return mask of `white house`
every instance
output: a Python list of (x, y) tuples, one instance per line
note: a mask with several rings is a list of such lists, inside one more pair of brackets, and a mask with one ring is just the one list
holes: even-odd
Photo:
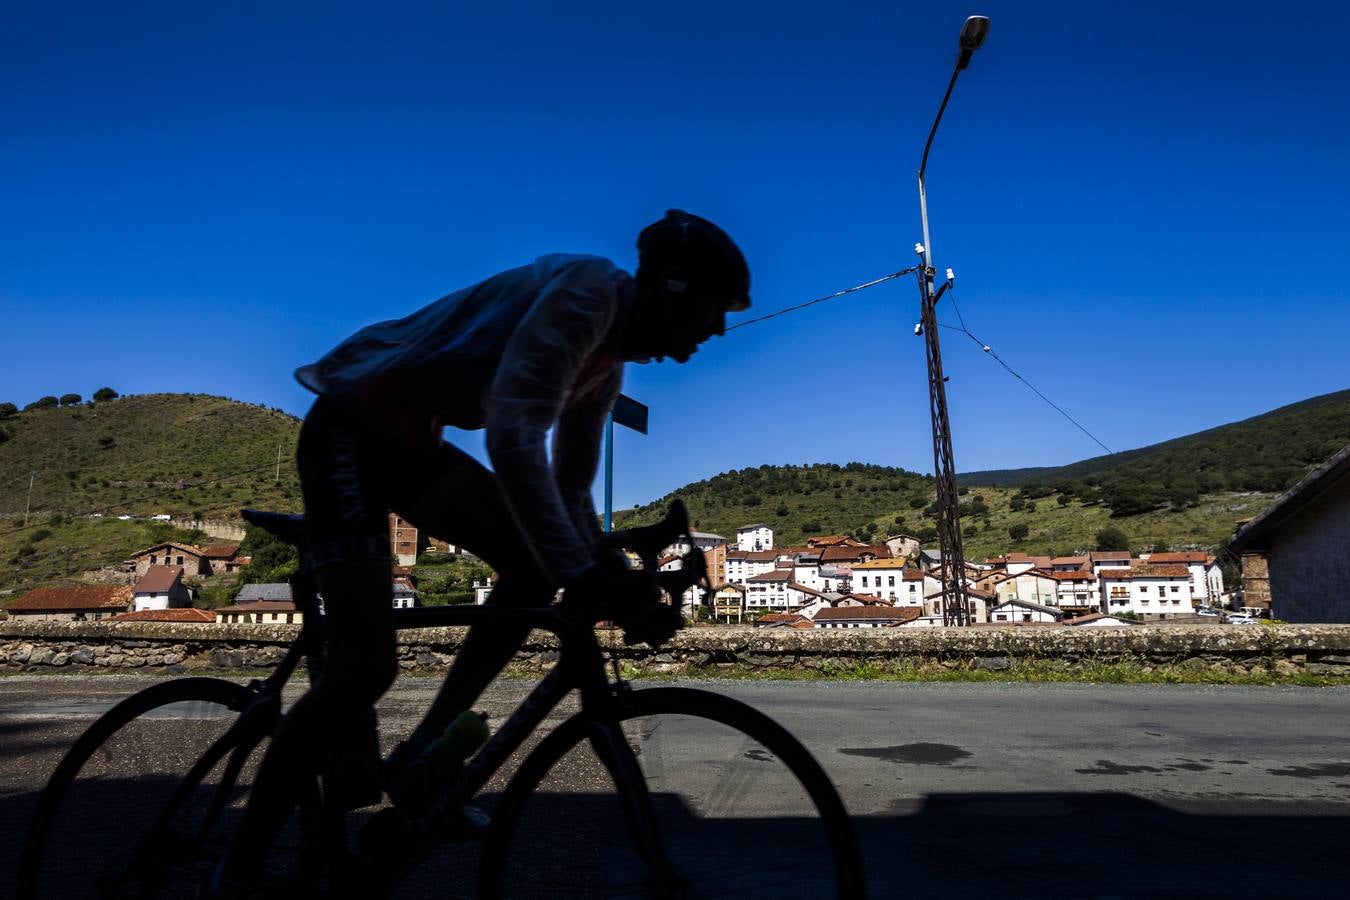
[(844, 606), (821, 609), (816, 613), (812, 621), (815, 628), (837, 629), (842, 628), (877, 628), (898, 626), (918, 618), (919, 610), (913, 608), (899, 609), (893, 607), (869, 606)]
[(763, 523), (756, 523), (737, 528), (737, 549), (747, 551), (761, 551), (773, 549), (773, 530)]
[(1100, 575), (1103, 570), (1110, 569), (1117, 570), (1122, 568), (1127, 569), (1132, 565), (1129, 551), (1095, 551), (1088, 554), (1094, 575)]
[(1067, 626), (1082, 627), (1106, 627), (1133, 626), (1134, 622), (1099, 612), (1095, 612), (1075, 618), (1067, 619), (1061, 623)]
[(989, 610), (989, 621), (993, 623), (1050, 624), (1059, 620), (1060, 612), (1056, 608), (1021, 599), (1011, 599), (998, 604)]
[(142, 578), (137, 582), (133, 589), (133, 612), (189, 607), (191, 603), (190, 593), (182, 583), (183, 567), (176, 565), (165, 565), (158, 564), (149, 566)]
[(1058, 582), (1055, 577), (1038, 569), (1027, 569), (993, 580), (988, 589), (996, 596), (996, 602), (1001, 603), (1015, 600), (1028, 601), (1046, 606), (1055, 606), (1058, 601)]
[(793, 581), (819, 591), (831, 590), (834, 586), (827, 583), (821, 572), (820, 557), (818, 553), (796, 553), (792, 559), (792, 565)]
[(755, 576), (774, 571), (777, 565), (778, 553), (772, 550), (760, 551), (729, 551), (726, 556), (726, 565), (725, 580), (729, 583), (744, 584)]
[(1100, 611), (1101, 596), (1098, 578), (1089, 568), (1076, 570), (1052, 572), (1052, 576), (1056, 583), (1057, 600), (1056, 605), (1067, 612)]
[(941, 589), (941, 582), (930, 574), (914, 568), (906, 568), (904, 559), (878, 559), (854, 564), (850, 590), (858, 593), (874, 595), (886, 600), (893, 606), (904, 607), (922, 607), (924, 597)]
[(393, 582), (393, 605), (394, 609), (413, 608), (417, 605), (417, 596), (410, 579), (404, 576), (396, 576)]
[(1141, 555), (1141, 559), (1151, 564), (1178, 564), (1185, 565), (1191, 574), (1193, 597), (1204, 605), (1218, 605), (1223, 593), (1223, 579), (1221, 570), (1215, 557), (1199, 551), (1170, 552)]
[(1128, 569), (1106, 569), (1100, 575), (1109, 613), (1134, 613), (1145, 619), (1163, 619), (1180, 615), (1189, 615), (1193, 612), (1192, 583), (1191, 573), (1185, 565), (1177, 564), (1152, 565), (1144, 564)]
[(791, 569), (776, 569), (748, 579), (745, 585), (746, 591), (746, 609), (770, 609), (793, 610), (807, 605), (824, 596), (824, 592), (793, 582)]

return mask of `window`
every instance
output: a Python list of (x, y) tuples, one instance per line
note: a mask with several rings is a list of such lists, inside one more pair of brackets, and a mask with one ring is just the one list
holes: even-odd
[(1178, 593), (1179, 591), (1179, 587), (1177, 586), (1171, 586), (1171, 593)]
[(1149, 589), (1147, 585), (1141, 585), (1138, 590), (1142, 593), (1147, 593)]
[(150, 557), (150, 564), (155, 566), (156, 562), (156, 556), (152, 554)]
[(863, 576), (861, 580), (862, 587), (868, 587), (868, 576)]
[(184, 559), (185, 558), (181, 555), (177, 557), (177, 565), (183, 565)]
[(888, 576), (888, 586), (893, 587), (895, 586), (895, 576)]

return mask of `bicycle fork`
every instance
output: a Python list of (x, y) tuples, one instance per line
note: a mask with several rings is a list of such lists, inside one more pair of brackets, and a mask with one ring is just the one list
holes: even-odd
[(671, 863), (662, 837), (646, 780), (632, 748), (628, 743), (617, 720), (592, 722), (588, 738), (599, 759), (613, 775), (628, 835), (636, 852), (648, 868), (651, 889), (656, 897), (679, 897), (684, 883)]

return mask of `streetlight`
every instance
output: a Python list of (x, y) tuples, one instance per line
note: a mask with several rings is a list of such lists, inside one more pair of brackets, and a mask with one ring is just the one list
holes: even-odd
[(969, 623), (970, 613), (964, 577), (964, 555), (959, 519), (959, 503), (936, 315), (936, 304), (954, 282), (954, 273), (948, 268), (943, 286), (935, 292), (924, 176), (933, 140), (959, 74), (967, 67), (974, 52), (982, 46), (989, 32), (989, 18), (982, 16), (971, 16), (964, 22), (958, 42), (958, 55), (951, 78), (925, 144), (918, 177), (923, 243), (914, 247), (923, 264), (916, 270), (921, 299), (921, 323), (916, 330), (925, 337), (933, 443), (939, 541), (941, 557), (942, 602), (944, 625), (964, 625)]

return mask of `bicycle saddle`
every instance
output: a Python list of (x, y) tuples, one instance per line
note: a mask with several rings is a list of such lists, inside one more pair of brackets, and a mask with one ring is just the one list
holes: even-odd
[(292, 544), (299, 544), (302, 539), (305, 519), (304, 514), (289, 514), (250, 509), (243, 509), (241, 514), (245, 521), (267, 531), (282, 540)]

